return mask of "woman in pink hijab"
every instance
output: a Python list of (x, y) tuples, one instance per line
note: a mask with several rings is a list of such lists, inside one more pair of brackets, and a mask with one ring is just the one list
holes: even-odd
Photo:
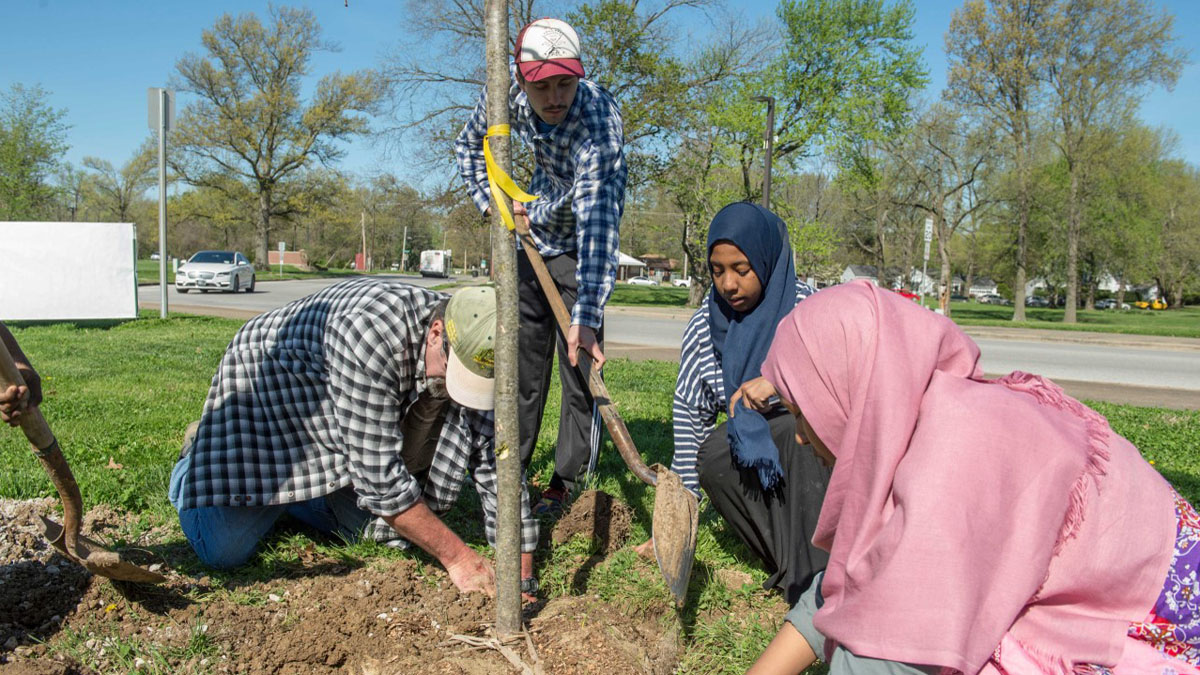
[(857, 282), (816, 293), (782, 320), (762, 369), (797, 419), (797, 433), (834, 467), (812, 543), (831, 552), (825, 576), (802, 597), (751, 673), (799, 673), (821, 655), (835, 674), (872, 672), (1051, 673), (1200, 673), (1200, 582), (1200, 517), (1103, 417), (1040, 377), (1018, 372), (996, 380), (983, 379), (977, 345), (950, 321), (869, 283)]

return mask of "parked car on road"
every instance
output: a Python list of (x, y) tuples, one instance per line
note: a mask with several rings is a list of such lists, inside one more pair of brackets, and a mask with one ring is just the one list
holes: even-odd
[(1028, 307), (1049, 307), (1050, 303), (1049, 300), (1042, 296), (1028, 295), (1025, 299), (1025, 305)]
[(1167, 303), (1160, 299), (1155, 299), (1152, 301), (1138, 300), (1133, 305), (1141, 309), (1163, 310), (1167, 309)]
[(895, 292), (906, 298), (915, 302), (919, 301), (920, 297), (919, 295), (910, 291), (906, 289), (891, 289)]
[(948, 298), (952, 302), (967, 302), (970, 300), (967, 296), (959, 294), (953, 294)]
[(1011, 301), (997, 294), (985, 294), (978, 297), (978, 301), (983, 304), (1006, 305), (1012, 305)]
[[(1094, 304), (1095, 309), (1113, 309), (1117, 308), (1117, 301), (1113, 298), (1106, 298), (1096, 301), (1095, 306)], [(1131, 309), (1131, 306), (1127, 303), (1121, 303), (1120, 308), (1126, 310)]]
[(671, 284), (674, 287), (683, 287), (687, 288), (690, 287), (691, 278), (681, 278), (677, 277), (677, 278), (672, 279)]
[(636, 276), (627, 280), (627, 283), (632, 285), (649, 286), (657, 286), (658, 284), (654, 279), (644, 276)]
[(194, 289), (206, 293), (210, 290), (236, 292), (242, 290), (253, 293), (255, 285), (255, 273), (253, 267), (242, 253), (233, 251), (210, 251), (198, 251), (177, 269), (175, 280), (176, 292), (185, 293)]

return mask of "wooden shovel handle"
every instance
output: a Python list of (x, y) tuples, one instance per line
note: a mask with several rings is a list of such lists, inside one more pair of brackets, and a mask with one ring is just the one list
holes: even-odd
[[(81, 493), (54, 435), (37, 406), (22, 411), (20, 419), (20, 426), (59, 494), (63, 504), (64, 514), (63, 533), (69, 549), (73, 551), (81, 522), (82, 502)], [(11, 386), (26, 386), (7, 347), (0, 340), (0, 389), (6, 389)]]
[[(657, 482), (657, 474), (648, 467), (642, 459), (623, 420), (615, 408), (598, 369), (588, 368), (581, 360), (579, 367), (587, 379), (589, 389), (620, 455), (628, 467), (640, 480), (653, 487)], [(551, 307), (565, 342), (570, 326), (569, 313), (553, 279), (550, 274), (542, 257), (523, 222), (524, 218), (518, 218), (517, 235), (534, 269), (545, 296)]]

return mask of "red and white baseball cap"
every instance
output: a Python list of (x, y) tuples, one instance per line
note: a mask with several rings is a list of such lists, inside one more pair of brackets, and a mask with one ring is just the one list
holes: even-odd
[(577, 77), (584, 77), (585, 73), (581, 60), (581, 47), (578, 35), (572, 27), (561, 20), (550, 18), (541, 18), (525, 26), (517, 36), (514, 52), (514, 58), (521, 73), (526, 81), (536, 81), (558, 75), (569, 75)]

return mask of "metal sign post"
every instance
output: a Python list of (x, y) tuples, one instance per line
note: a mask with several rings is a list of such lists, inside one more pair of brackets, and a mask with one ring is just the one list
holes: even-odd
[(927, 265), (929, 258), (933, 229), (933, 221), (932, 217), (927, 217), (925, 221), (924, 238), (924, 249), (923, 260), (922, 277), (919, 284), (919, 301), (922, 307), (924, 307), (924, 285), (928, 279), (927, 272)]
[(151, 130), (157, 132), (159, 144), (159, 234), (160, 278), (160, 318), (166, 318), (168, 310), (167, 289), (167, 245), (166, 172), (165, 160), (166, 150), (165, 134), (171, 127), (175, 114), (175, 96), (173, 91), (167, 89), (150, 87), (148, 91), (148, 124)]
[(284, 255), (286, 249), (286, 244), (283, 240), (278, 243), (279, 261), (279, 274), (281, 279), (283, 275)]

